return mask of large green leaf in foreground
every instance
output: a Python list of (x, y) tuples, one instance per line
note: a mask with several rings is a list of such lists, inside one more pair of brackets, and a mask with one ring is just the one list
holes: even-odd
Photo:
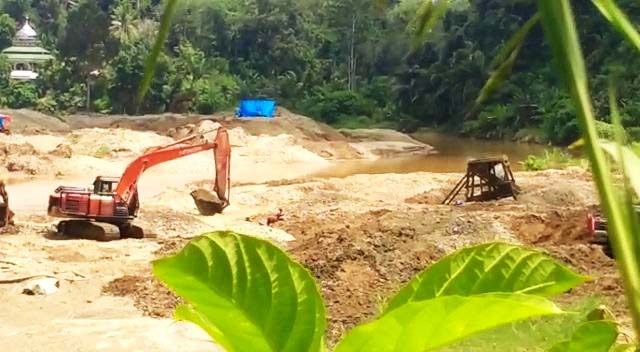
[(454, 295), (465, 296), (493, 292), (534, 294), (549, 297), (566, 291), (583, 283), (586, 279), (547, 255), (541, 252), (503, 243), (493, 243), (467, 248), (452, 254), (442, 259), (418, 275), (395, 295), (389, 302), (384, 312), (385, 313), (397, 308), (410, 301), (420, 301), (442, 296)]
[(502, 294), (487, 294), (468, 297), (454, 296), (441, 297), (429, 300), (408, 303), (370, 323), (359, 326), (350, 331), (336, 348), (336, 352), (354, 352), (358, 351), (377, 352), (421, 352), (443, 347), (457, 342), (474, 334), (514, 322), (537, 317), (561, 314), (561, 310), (550, 301), (540, 296), (517, 294)]
[(287, 257), (283, 251), (266, 241), (229, 232), (214, 232), (192, 241), (177, 255), (155, 261), (153, 265), (154, 274), (171, 289), (188, 302), (187, 306), (178, 307), (176, 318), (192, 321), (200, 326), (228, 351), (250, 351), (255, 352), (270, 351), (285, 352), (320, 351), (323, 347), (323, 339), (325, 328), (325, 310), (317, 285), (307, 270)]
[(631, 186), (637, 195), (640, 195), (640, 172), (640, 159), (638, 156), (630, 147), (619, 145), (615, 142), (601, 141), (600, 145), (605, 152), (612, 157), (615, 161), (624, 165), (624, 171), (627, 176)]
[(618, 335), (617, 327), (614, 322), (606, 321), (592, 321), (581, 324), (579, 328), (573, 333), (571, 340), (558, 344), (548, 351), (550, 352), (608, 352), (614, 344)]

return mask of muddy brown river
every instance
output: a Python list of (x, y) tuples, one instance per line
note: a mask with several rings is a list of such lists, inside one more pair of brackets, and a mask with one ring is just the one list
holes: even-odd
[(545, 150), (549, 150), (553, 147), (537, 144), (506, 141), (482, 140), (453, 136), (435, 132), (420, 132), (411, 136), (416, 139), (433, 146), (438, 153), (425, 156), (414, 156), (370, 161), (360, 160), (338, 161), (331, 168), (312, 174), (316, 177), (345, 177), (356, 174), (408, 173), (417, 172), (452, 173), (465, 172), (467, 161), (480, 158), (507, 156), (511, 162), (513, 171), (519, 171), (523, 169), (521, 163), (530, 155), (543, 155)]

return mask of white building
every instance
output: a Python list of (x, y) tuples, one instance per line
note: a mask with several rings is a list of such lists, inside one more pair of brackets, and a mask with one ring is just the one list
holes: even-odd
[(18, 80), (32, 80), (38, 77), (37, 70), (38, 66), (54, 58), (46, 49), (39, 47), (40, 43), (37, 38), (37, 34), (29, 22), (28, 16), (24, 24), (17, 32), (13, 41), (12, 46), (2, 51), (2, 54), (5, 55), (12, 66), (11, 78)]

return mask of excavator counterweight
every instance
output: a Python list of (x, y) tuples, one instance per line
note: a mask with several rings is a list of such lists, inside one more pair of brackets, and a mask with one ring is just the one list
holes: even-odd
[(210, 216), (221, 213), (229, 204), (230, 180), (230, 146), (226, 129), (219, 127), (213, 141), (208, 140), (203, 133), (194, 135), (164, 146), (149, 148), (140, 156), (131, 162), (120, 177), (110, 177), (100, 176), (95, 179), (92, 188), (84, 188), (59, 186), (49, 198), (48, 215), (55, 217), (68, 219), (58, 223), (57, 232), (60, 234), (106, 241), (123, 237), (134, 238), (150, 237), (148, 233), (132, 222), (138, 215), (139, 203), (137, 183), (143, 172), (156, 165), (207, 150), (213, 150), (216, 173), (213, 188), (214, 193), (201, 189), (191, 193), (197, 208), (201, 214)]

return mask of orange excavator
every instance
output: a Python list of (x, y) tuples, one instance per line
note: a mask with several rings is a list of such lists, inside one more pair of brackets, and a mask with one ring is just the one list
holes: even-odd
[(93, 189), (59, 186), (49, 198), (48, 212), (50, 216), (69, 219), (57, 223), (57, 233), (72, 236), (77, 236), (106, 241), (122, 238), (146, 238), (144, 229), (132, 223), (137, 216), (139, 208), (139, 201), (137, 185), (140, 177), (146, 170), (158, 164), (208, 150), (213, 150), (216, 171), (213, 194), (206, 190), (200, 189), (191, 193), (200, 214), (211, 216), (222, 212), (229, 204), (230, 178), (230, 159), (231, 151), (227, 130), (221, 127), (217, 130), (214, 141), (207, 139), (207, 133), (193, 135), (164, 146), (150, 148), (128, 165), (121, 177), (111, 177), (99, 176), (94, 180)]

